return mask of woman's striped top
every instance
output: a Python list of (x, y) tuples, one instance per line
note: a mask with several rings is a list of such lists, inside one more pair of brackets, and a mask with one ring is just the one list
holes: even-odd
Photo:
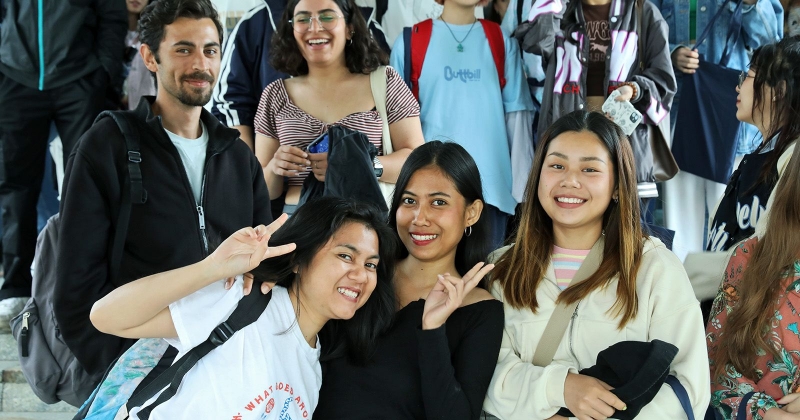
[[(259, 134), (276, 139), (282, 144), (304, 148), (334, 124), (364, 133), (377, 148), (382, 156), (382, 135), (383, 123), (377, 109), (353, 113), (332, 124), (327, 124), (310, 115), (291, 102), (283, 80), (277, 80), (266, 87), (262, 94), (254, 123), (255, 131)], [(386, 66), (387, 82), (387, 111), (389, 124), (411, 117), (419, 117), (421, 108), (400, 75), (393, 68)], [(302, 185), (310, 170), (288, 178), (289, 185)]]
[(553, 248), (552, 261), (554, 268), (556, 280), (559, 287), (562, 291), (566, 289), (573, 279), (581, 265), (591, 250), (572, 250), (554, 246)]

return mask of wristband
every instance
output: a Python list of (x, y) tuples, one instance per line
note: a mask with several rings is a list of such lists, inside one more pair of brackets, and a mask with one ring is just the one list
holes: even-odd
[(625, 83), (621, 83), (618, 87), (625, 86), (630, 86), (633, 91), (632, 97), (631, 97), (630, 101), (633, 102), (638, 96), (638, 88), (636, 83), (632, 82), (623, 82)]

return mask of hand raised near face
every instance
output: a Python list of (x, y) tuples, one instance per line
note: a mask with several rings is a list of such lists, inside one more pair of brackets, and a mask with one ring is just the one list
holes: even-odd
[(462, 279), (447, 273), (438, 276), (437, 284), (429, 293), (426, 299), (422, 319), (422, 328), (425, 330), (435, 329), (440, 327), (445, 323), (447, 319), (462, 303), (465, 297), (471, 290), (475, 288), (486, 274), (494, 268), (494, 264), (485, 264), (482, 261), (473, 267)]
[(291, 252), (296, 248), (294, 243), (273, 247), (268, 246), (268, 242), (272, 234), (287, 220), (288, 216), (284, 214), (268, 226), (260, 225), (256, 227), (246, 227), (236, 232), (229, 237), (207, 258), (216, 272), (216, 278), (227, 278), (249, 272), (260, 264), (264, 259), (279, 256)]

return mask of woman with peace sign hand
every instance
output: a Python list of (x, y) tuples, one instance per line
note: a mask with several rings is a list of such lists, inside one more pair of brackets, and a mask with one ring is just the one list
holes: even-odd
[[(370, 353), (378, 332), (388, 325), (394, 310), (394, 295), (391, 284), (397, 240), (385, 222), (385, 215), (372, 205), (348, 202), (344, 199), (329, 197), (316, 200), (297, 211), (289, 221), (285, 214), (269, 226), (246, 227), (231, 235), (209, 256), (195, 264), (139, 279), (118, 288), (96, 303), (91, 312), (91, 321), (102, 332), (130, 338), (164, 338), (179, 351), (178, 359), (205, 341), (219, 324), (227, 320), (246, 292), (240, 273), (252, 273), (254, 283), (270, 285), (260, 289), (271, 293), (268, 304), (257, 320), (236, 331), (225, 341), (198, 361), (185, 375), (175, 395), (159, 405), (153, 403), (155, 396), (140, 406), (130, 408), (130, 419), (146, 418), (143, 408), (152, 409), (149, 419), (223, 419), (260, 420), (264, 418), (309, 418), (316, 406), (321, 379), (320, 356), (336, 350), (337, 344), (332, 342), (321, 349), (317, 335), (322, 329), (335, 329), (336, 335), (349, 344), (348, 355), (356, 360)], [(224, 279), (235, 276), (236, 280), (228, 285)]]
[[(358, 364), (344, 357), (335, 357), (322, 363), (324, 374), (319, 403), (313, 419), (478, 419), (485, 394), (499, 354), (503, 325), (503, 307), (487, 291), (477, 286), (494, 265), (483, 263), (488, 254), (489, 234), (487, 222), (482, 213), (484, 205), (480, 175), (475, 163), (463, 147), (457, 144), (431, 141), (413, 150), (400, 172), (388, 221), (405, 247), (400, 247), (394, 287), (398, 302), (393, 325), (378, 341), (376, 351), (367, 364)], [(324, 347), (327, 337), (321, 336)]]

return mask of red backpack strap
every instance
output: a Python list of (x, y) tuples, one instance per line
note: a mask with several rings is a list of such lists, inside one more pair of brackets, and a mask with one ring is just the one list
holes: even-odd
[(483, 19), (479, 19), (482, 25), (489, 44), (496, 67), (500, 84), (501, 90), (506, 86), (505, 72), (505, 51), (504, 36), (500, 26), (496, 23)]
[(410, 80), (412, 93), (419, 102), (419, 80), (428, 47), (431, 39), (433, 23), (432, 19), (427, 19), (418, 23), (413, 26), (411, 34), (411, 71)]

